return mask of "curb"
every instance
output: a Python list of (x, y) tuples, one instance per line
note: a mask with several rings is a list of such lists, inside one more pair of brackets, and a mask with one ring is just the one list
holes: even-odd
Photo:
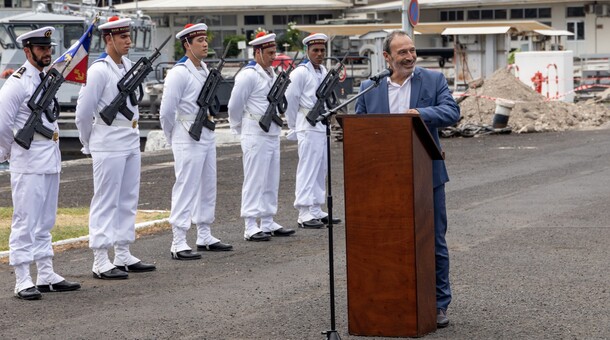
[[(84, 236), (52, 242), (52, 246), (56, 246), (74, 243), (88, 240), (90, 236), (86, 235), (88, 236)], [(151, 226), (157, 224), (169, 221), (169, 218), (164, 218), (162, 219), (156, 220), (139, 223), (135, 225), (135, 230)], [(8, 257), (9, 251), (0, 251), (0, 258)]]

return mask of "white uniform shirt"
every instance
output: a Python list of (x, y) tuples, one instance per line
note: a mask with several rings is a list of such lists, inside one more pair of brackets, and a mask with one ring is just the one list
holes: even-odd
[[(59, 173), (61, 168), (61, 157), (58, 142), (51, 140), (33, 140), (28, 151), (14, 142), (14, 133), (23, 127), (32, 113), (27, 104), (40, 82), (39, 70), (27, 61), (26, 63), (18, 71), (8, 78), (0, 90), (0, 163), (10, 158), (10, 171), (15, 173), (48, 174)], [(50, 123), (47, 119), (45, 114), (42, 114), (43, 125), (51, 130), (58, 131), (57, 122)], [(20, 78), (16, 76), (20, 72)]]
[[(131, 61), (125, 57), (121, 57), (124, 67), (120, 68), (109, 55), (101, 54), (106, 57), (98, 59), (89, 67), (87, 77), (87, 84), (81, 88), (76, 109), (76, 124), (81, 142), (84, 146), (83, 153), (87, 154), (91, 151), (125, 151), (140, 147), (140, 140), (139, 129), (125, 126), (108, 126), (99, 117), (99, 112), (109, 105), (119, 92), (117, 84), (126, 72), (132, 65)], [(138, 106), (131, 105), (131, 101), (127, 98), (127, 106), (134, 114), (133, 119), (137, 121), (139, 117)], [(128, 121), (119, 111), (115, 119), (127, 125)]]
[(391, 81), (390, 77), (387, 77), (388, 87), (388, 97), (390, 109), (390, 113), (406, 113), (410, 107), (411, 88), (411, 84), (412, 74), (404, 81), (402, 85), (394, 83)]
[(169, 71), (164, 83), (164, 88), (160, 110), (160, 122), (168, 143), (198, 143), (204, 141), (214, 140), (214, 132), (204, 127), (199, 142), (195, 141), (188, 132), (192, 124), (196, 117), (199, 107), (197, 103), (198, 96), (205, 82), (209, 72), (205, 63), (201, 62), (201, 68), (197, 69), (190, 59), (186, 59), (186, 61), (179, 62)]
[(327, 71), (323, 65), (320, 65), (320, 70), (315, 69), (311, 62), (307, 62), (299, 65), (290, 75), (291, 82), (286, 91), (286, 96), (288, 103), (288, 107), (286, 113), (287, 124), (290, 129), (296, 131), (303, 131), (307, 130), (314, 131), (325, 132), (325, 126), (319, 121), (314, 127), (306, 120), (306, 116), (310, 109), (314, 106), (317, 101), (316, 92), (319, 86), (325, 78)]
[(259, 119), (263, 116), (269, 105), (267, 96), (276, 78), (275, 74), (271, 68), (268, 69), (271, 76), (257, 63), (252, 62), (242, 69), (235, 78), (235, 82), (228, 105), (228, 109), (231, 131), (235, 134), (272, 136), (279, 136), (281, 127), (272, 122), (268, 133), (263, 131), (259, 124)]

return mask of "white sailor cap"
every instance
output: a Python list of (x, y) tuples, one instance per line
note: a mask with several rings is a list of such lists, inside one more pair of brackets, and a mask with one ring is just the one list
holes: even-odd
[(248, 44), (252, 46), (256, 49), (263, 49), (271, 47), (275, 47), (276, 45), (275, 39), (276, 35), (275, 33), (271, 33), (259, 32), (254, 40), (250, 41)]
[(114, 17), (109, 18), (107, 22), (103, 24), (98, 27), (104, 34), (118, 34), (130, 31), (130, 26), (132, 22), (132, 19), (126, 18), (121, 19), (117, 16), (112, 16)]
[(328, 36), (322, 33), (313, 33), (303, 39), (302, 42), (304, 45), (308, 46), (316, 44), (325, 44), (328, 40)]
[(57, 44), (52, 43), (51, 37), (56, 28), (47, 26), (25, 33), (21, 35), (16, 39), (18, 43), (22, 43), (24, 47), (35, 45), (48, 46), (55, 45)]
[(198, 23), (200, 24), (188, 24), (184, 26), (184, 29), (176, 34), (176, 38), (179, 39), (192, 39), (199, 36), (206, 35), (207, 35), (207, 31), (208, 27), (207, 25), (203, 23)]

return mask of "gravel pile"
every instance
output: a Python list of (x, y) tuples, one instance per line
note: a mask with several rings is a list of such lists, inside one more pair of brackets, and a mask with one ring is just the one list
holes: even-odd
[(592, 101), (575, 103), (568, 103), (560, 101), (547, 101), (546, 97), (536, 92), (517, 79), (513, 74), (504, 69), (499, 69), (490, 77), (484, 80), (482, 85), (476, 88), (470, 88), (465, 94), (470, 95), (460, 102), (461, 111), (463, 118), (460, 124), (491, 125), (495, 111), (495, 106), (494, 98), (508, 99), (517, 102), (510, 115), (508, 125), (516, 133), (558, 131), (600, 128), (610, 127), (610, 109), (601, 103), (596, 103)]

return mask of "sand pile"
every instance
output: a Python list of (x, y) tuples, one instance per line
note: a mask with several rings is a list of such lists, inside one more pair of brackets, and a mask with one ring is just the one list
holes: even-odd
[(485, 97), (509, 99), (517, 102), (510, 115), (508, 125), (516, 133), (531, 132), (560, 131), (575, 129), (585, 129), (610, 127), (610, 109), (603, 104), (591, 102), (567, 103), (560, 101), (547, 101), (546, 98), (521, 82), (511, 73), (503, 69), (499, 69), (490, 77), (484, 80), (483, 86), (473, 89), (469, 89), (467, 94), (471, 95), (460, 103), (461, 111), (463, 118), (459, 125), (468, 124), (491, 125), (495, 109), (495, 102), (491, 99)]

